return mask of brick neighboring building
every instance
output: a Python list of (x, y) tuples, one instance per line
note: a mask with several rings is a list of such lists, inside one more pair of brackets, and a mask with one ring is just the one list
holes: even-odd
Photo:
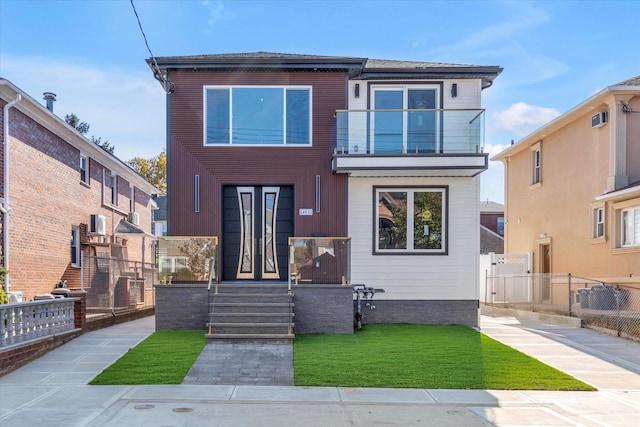
[(500, 254), (504, 252), (504, 205), (499, 203), (487, 200), (479, 203), (480, 217), (480, 253), (483, 254), (491, 253), (491, 252)]
[[(9, 270), (9, 283), (4, 285), (6, 290), (22, 292), (24, 302), (31, 300), (38, 294), (51, 292), (58, 282), (66, 280), (70, 289), (79, 288), (81, 281), (81, 252), (92, 255), (98, 254), (148, 262), (153, 262), (153, 239), (146, 237), (144, 233), (151, 235), (152, 208), (156, 206), (151, 196), (158, 190), (132, 170), (128, 165), (91, 142), (41, 104), (5, 79), (0, 79), (0, 121), (3, 125), (1, 156), (0, 193), (2, 204), (2, 260)], [(90, 228), (93, 216), (95, 225), (93, 232)], [(131, 228), (142, 233), (131, 234)], [(130, 233), (118, 233), (124, 228)]]

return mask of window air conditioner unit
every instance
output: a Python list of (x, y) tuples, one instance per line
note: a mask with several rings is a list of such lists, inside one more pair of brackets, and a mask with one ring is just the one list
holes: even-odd
[(608, 121), (608, 116), (606, 111), (602, 112), (600, 112), (592, 116), (591, 120), (591, 124), (592, 128), (598, 128), (604, 126)]
[(106, 235), (106, 220), (105, 216), (97, 214), (92, 214), (90, 217), (90, 222), (89, 233), (91, 234), (103, 236)]
[(135, 225), (139, 225), (140, 221), (139, 213), (137, 212), (129, 212), (128, 219), (129, 222)]

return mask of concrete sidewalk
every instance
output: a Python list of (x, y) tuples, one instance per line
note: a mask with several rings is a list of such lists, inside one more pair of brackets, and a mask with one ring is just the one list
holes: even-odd
[(600, 388), (598, 392), (389, 389), (232, 385), (120, 386), (87, 386), (90, 379), (155, 330), (152, 317), (88, 333), (0, 379), (0, 423), (3, 427), (40, 425), (55, 426), (108, 426), (141, 425), (164, 426), (209, 425), (242, 426), (367, 426), (371, 425), (488, 426), (640, 426), (640, 344), (582, 329), (557, 326), (535, 321), (521, 321), (506, 317), (482, 317), (482, 332)]

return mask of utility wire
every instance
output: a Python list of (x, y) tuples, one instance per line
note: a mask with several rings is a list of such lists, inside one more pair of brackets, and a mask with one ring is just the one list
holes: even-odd
[(176, 85), (165, 77), (161, 72), (158, 65), (156, 60), (151, 50), (145, 33), (142, 26), (138, 13), (134, 4), (133, 0), (130, 0), (130, 2), (137, 20), (138, 24), (144, 40), (145, 44), (153, 62), (154, 72), (156, 79), (161, 80), (164, 88), (167, 93), (172, 93), (175, 86)]

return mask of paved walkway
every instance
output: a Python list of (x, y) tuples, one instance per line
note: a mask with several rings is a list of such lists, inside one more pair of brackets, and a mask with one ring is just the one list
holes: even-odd
[(87, 386), (91, 379), (154, 330), (154, 318), (147, 318), (85, 334), (31, 363), (0, 378), (0, 423), (2, 427), (39, 425), (56, 426), (127, 426), (131, 425), (170, 426), (205, 425), (246, 426), (320, 426), (423, 425), (443, 427), (480, 426), (614, 426), (627, 427), (640, 425), (640, 344), (582, 329), (558, 326), (532, 321), (520, 321), (506, 317), (482, 317), (482, 331), (598, 387), (599, 392), (391, 389), (233, 385), (114, 386)]
[(291, 343), (271, 344), (233, 343), (208, 343), (182, 382), (183, 385), (271, 385), (294, 386), (293, 363), (293, 347)]

